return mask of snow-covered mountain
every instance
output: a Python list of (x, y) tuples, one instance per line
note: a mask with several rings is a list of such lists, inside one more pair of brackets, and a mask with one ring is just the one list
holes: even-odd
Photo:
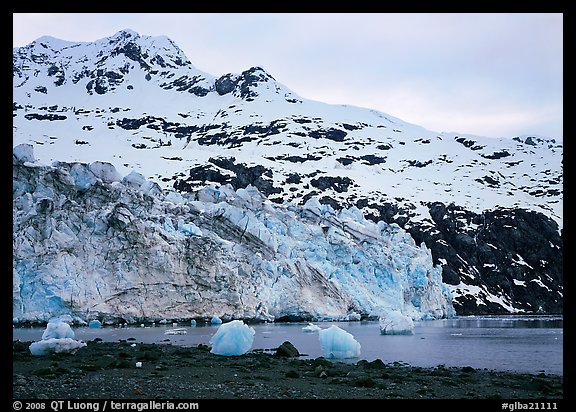
[(230, 184), (236, 191), (253, 185), (271, 201), (304, 205), (312, 197), (336, 210), (355, 206), (374, 222), (396, 223), (431, 250), (434, 263), (442, 266), (442, 276), (454, 294), (454, 306), (459, 313), (561, 312), (563, 299), (562, 247), (563, 207), (563, 143), (539, 136), (519, 136), (508, 139), (494, 139), (455, 133), (436, 133), (375, 110), (343, 105), (330, 105), (302, 98), (277, 81), (261, 67), (252, 67), (241, 73), (214, 77), (197, 69), (169, 38), (145, 36), (126, 29), (108, 38), (86, 43), (70, 42), (46, 36), (13, 51), (13, 144), (33, 144), (35, 156), (40, 162), (111, 162), (122, 177), (134, 171), (159, 184), (161, 189), (191, 192), (210, 184)]

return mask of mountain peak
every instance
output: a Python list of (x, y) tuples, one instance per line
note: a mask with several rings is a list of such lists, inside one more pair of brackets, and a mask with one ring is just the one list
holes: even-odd
[(29, 50), (33, 52), (33, 54), (56, 52), (56, 53), (65, 48), (78, 43), (75, 42), (64, 40), (51, 36), (46, 35), (40, 37), (24, 47), (15, 49)]
[(112, 38), (121, 38), (119, 37), (126, 38), (136, 38), (140, 37), (140, 34), (133, 30), (128, 28), (119, 31), (112, 36), (109, 37)]
[(102, 39), (107, 42), (107, 43), (116, 47), (123, 45), (130, 42), (137, 42), (142, 36), (136, 32), (130, 29), (124, 29), (119, 31), (113, 35)]

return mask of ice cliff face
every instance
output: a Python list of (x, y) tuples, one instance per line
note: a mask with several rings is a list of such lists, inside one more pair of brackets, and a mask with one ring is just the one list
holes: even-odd
[(303, 206), (271, 203), (254, 186), (234, 191), (229, 185), (217, 189), (209, 186), (184, 196), (173, 191), (167, 191), (135, 172), (122, 177), (111, 164), (103, 162), (83, 163), (55, 162), (51, 167), (36, 163), (30, 146), (22, 145), (15, 148), (13, 170), (13, 316), (22, 321), (46, 320), (55, 315), (68, 314), (82, 318), (123, 319), (129, 321), (210, 317), (215, 314), (221, 317), (265, 320), (375, 317), (388, 310), (398, 310), (416, 319), (445, 317), (453, 314), (450, 292), (442, 282), (441, 266), (433, 266), (430, 249), (418, 244), (399, 225), (368, 222), (357, 208), (336, 211), (312, 198)]

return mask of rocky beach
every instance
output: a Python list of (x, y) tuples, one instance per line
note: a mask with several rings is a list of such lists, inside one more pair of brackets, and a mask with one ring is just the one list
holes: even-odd
[(254, 350), (240, 356), (221, 356), (212, 354), (206, 345), (186, 347), (169, 344), (144, 344), (129, 340), (108, 343), (95, 338), (74, 353), (55, 353), (44, 356), (32, 356), (29, 350), (30, 342), (13, 341), (12, 399), (156, 399), (160, 400), (181, 399), (452, 399), (537, 399), (541, 400), (564, 399), (563, 376), (548, 374), (523, 374), (465, 367), (448, 367), (441, 365), (431, 368), (414, 367), (400, 362), (386, 364), (379, 359), (372, 361), (361, 360), (354, 363), (330, 360), (320, 357), (313, 359), (300, 359), (290, 344), (266, 350)]

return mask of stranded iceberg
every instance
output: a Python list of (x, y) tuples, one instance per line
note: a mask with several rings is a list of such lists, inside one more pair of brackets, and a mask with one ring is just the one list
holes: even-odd
[(333, 325), (318, 332), (320, 344), (324, 357), (328, 359), (340, 359), (355, 358), (360, 356), (361, 346), (359, 342), (355, 339), (353, 335), (337, 326)]
[(54, 353), (73, 353), (79, 349), (86, 346), (85, 342), (74, 339), (75, 335), (69, 324), (59, 319), (50, 319), (40, 341), (34, 342), (28, 347), (33, 356), (42, 356)]
[(252, 346), (255, 334), (255, 330), (251, 327), (247, 325), (241, 320), (233, 320), (230, 322), (221, 324), (215, 334), (211, 337), (210, 342), (212, 344), (211, 353), (224, 356), (239, 356), (245, 354)]
[(394, 310), (415, 320), (448, 317), (453, 314), (450, 292), (441, 279), (441, 267), (433, 265), (430, 251), (424, 244), (416, 245), (412, 237), (397, 225), (367, 221), (357, 208), (336, 211), (313, 198), (303, 205), (271, 203), (254, 186), (234, 191), (229, 185), (218, 188), (209, 186), (189, 195), (164, 191), (155, 183), (129, 175), (122, 178), (111, 164), (54, 163), (51, 167), (34, 163), (31, 151), (20, 148), (15, 151), (13, 167), (13, 317), (19, 321), (34, 320), (45, 321), (51, 317), (66, 314), (84, 319), (123, 320), (133, 321), (203, 317), (208, 319), (217, 312), (225, 319), (275, 320), (282, 318), (317, 320), (379, 315)]

